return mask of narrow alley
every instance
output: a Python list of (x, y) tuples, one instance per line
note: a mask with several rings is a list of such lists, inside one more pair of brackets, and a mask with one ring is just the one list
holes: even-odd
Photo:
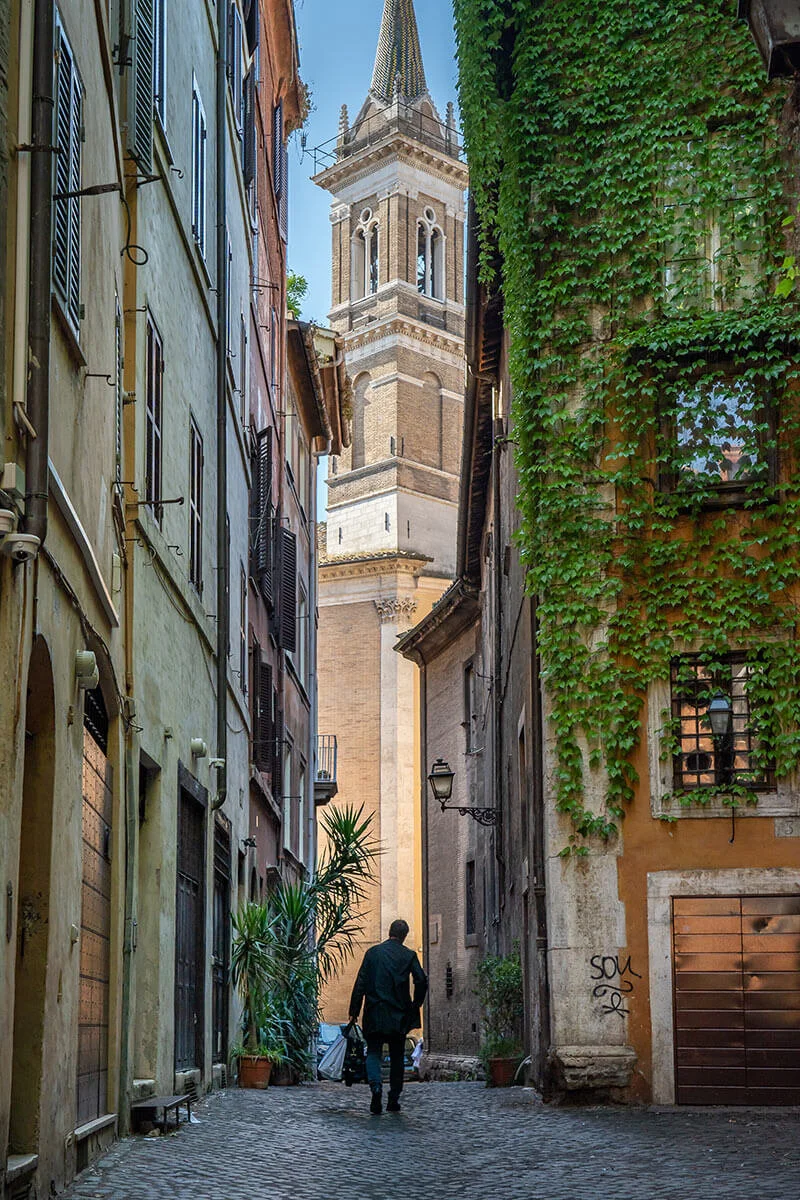
[(200, 1200), (323, 1200), (384, 1200), (423, 1195), (430, 1200), (460, 1200), (469, 1197), (510, 1200), (598, 1200), (611, 1195), (628, 1200), (683, 1200), (693, 1194), (724, 1200), (785, 1200), (800, 1193), (800, 1146), (797, 1139), (797, 1114), (787, 1109), (681, 1109), (545, 1106), (529, 1088), (487, 1089), (480, 1083), (409, 1084), (400, 1114), (368, 1115), (366, 1088), (324, 1084), (254, 1091), (230, 1089), (212, 1094), (197, 1109), (199, 1124), (183, 1125), (177, 1134), (128, 1139), (119, 1142), (66, 1192), (68, 1200), (171, 1200), (180, 1195)]

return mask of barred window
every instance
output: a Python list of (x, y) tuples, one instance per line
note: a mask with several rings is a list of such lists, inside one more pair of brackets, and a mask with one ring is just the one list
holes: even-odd
[(687, 493), (702, 491), (706, 493), (705, 502), (721, 506), (746, 500), (749, 485), (759, 482), (774, 482), (777, 471), (776, 440), (774, 430), (774, 407), (757, 384), (721, 367), (705, 367), (698, 370), (693, 379), (672, 389), (661, 408), (660, 490)]
[[(754, 732), (748, 687), (757, 666), (743, 654), (731, 654), (720, 661), (708, 664), (700, 655), (683, 655), (673, 659), (671, 673), (671, 706), (680, 748), (673, 761), (673, 782), (675, 787), (685, 789), (724, 788), (733, 784), (761, 791), (775, 790), (774, 769), (758, 761), (758, 741)], [(708, 708), (715, 699), (719, 705), (727, 701), (730, 712), (728, 731), (716, 737), (712, 733)]]

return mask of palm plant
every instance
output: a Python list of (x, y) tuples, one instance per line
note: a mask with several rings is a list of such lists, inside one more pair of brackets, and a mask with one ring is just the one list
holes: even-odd
[(364, 815), (363, 807), (346, 806), (325, 812), (320, 823), (326, 840), (315, 870), (307, 880), (279, 883), (264, 905), (246, 904), (234, 920), (233, 978), (242, 998), (248, 1046), (258, 1046), (259, 1031), (268, 1025), (281, 1028), (287, 1061), (302, 1077), (309, 1073), (311, 1040), (319, 1017), (319, 988), (337, 974), (354, 950), (364, 925), (359, 911), (374, 879), (374, 862), (380, 850), (372, 835), (372, 814)]

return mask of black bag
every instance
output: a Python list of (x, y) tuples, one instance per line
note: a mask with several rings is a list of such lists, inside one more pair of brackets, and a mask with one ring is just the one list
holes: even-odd
[(366, 1042), (358, 1026), (353, 1023), (347, 1026), (343, 1031), (347, 1044), (342, 1071), (342, 1080), (349, 1088), (353, 1083), (366, 1082)]

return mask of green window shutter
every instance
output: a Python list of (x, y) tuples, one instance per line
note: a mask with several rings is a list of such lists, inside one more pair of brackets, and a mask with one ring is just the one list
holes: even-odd
[(154, 0), (133, 0), (133, 15), (134, 23), (132, 53), (132, 67), (129, 76), (128, 117), (128, 150), (140, 171), (152, 174), (153, 158), (154, 60)]

